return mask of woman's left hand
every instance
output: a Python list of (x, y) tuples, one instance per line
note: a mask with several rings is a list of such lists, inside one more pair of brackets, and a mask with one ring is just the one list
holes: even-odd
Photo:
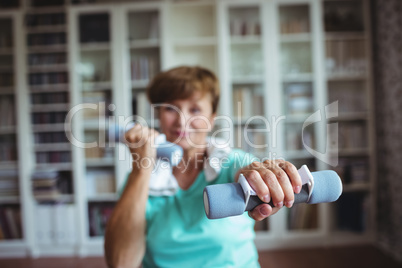
[(289, 162), (282, 160), (266, 160), (263, 162), (254, 162), (238, 171), (236, 178), (237, 178), (241, 172), (245, 177), (250, 185), (261, 200), (267, 203), (273, 200), (274, 208), (267, 204), (260, 204), (251, 211), (249, 211), (249, 216), (255, 220), (260, 221), (276, 213), (281, 207), (285, 206), (291, 208), (294, 202), (294, 193), (299, 193), (302, 185), (301, 179), (295, 166)]

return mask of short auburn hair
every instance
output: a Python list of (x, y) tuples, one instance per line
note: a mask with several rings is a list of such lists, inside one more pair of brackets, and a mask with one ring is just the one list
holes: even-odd
[(215, 74), (211, 71), (205, 68), (198, 66), (181, 66), (160, 73), (153, 78), (146, 90), (148, 99), (151, 104), (159, 104), (172, 101), (190, 98), (195, 92), (201, 92), (203, 95), (207, 93), (211, 94), (212, 104), (212, 109), (213, 113), (216, 113), (219, 101), (220, 95), (219, 81)]

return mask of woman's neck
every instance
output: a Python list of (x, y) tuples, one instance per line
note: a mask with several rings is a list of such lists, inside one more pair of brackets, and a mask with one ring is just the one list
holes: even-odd
[(201, 148), (203, 149), (185, 150), (183, 153), (183, 157), (181, 162), (177, 166), (173, 168), (173, 173), (176, 178), (178, 183), (181, 188), (185, 190), (189, 188), (193, 184), (197, 177), (199, 173), (203, 168), (205, 159), (206, 148)]
[(200, 170), (202, 169), (204, 165), (204, 161), (206, 152), (206, 148), (199, 148), (201, 149), (196, 148), (198, 149), (184, 150), (183, 153), (182, 161), (177, 165), (177, 169), (182, 173), (185, 173), (190, 172), (194, 170)]

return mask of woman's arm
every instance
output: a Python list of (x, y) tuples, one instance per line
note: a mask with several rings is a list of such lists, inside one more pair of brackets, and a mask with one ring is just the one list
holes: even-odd
[[(146, 225), (145, 212), (148, 195), (148, 185), (152, 170), (152, 166), (147, 168), (139, 166), (138, 163), (133, 163), (133, 168), (121, 197), (117, 203), (111, 216), (107, 224), (105, 235), (105, 256), (108, 267), (139, 267), (145, 252), (145, 239)], [(140, 148), (130, 149), (133, 154), (138, 154), (136, 159), (141, 159), (145, 157), (149, 157), (154, 159), (156, 149), (151, 147), (151, 143), (147, 141)], [(135, 128), (126, 135), (126, 139), (132, 143), (139, 141), (138, 136), (139, 130)], [(145, 130), (145, 136), (151, 138), (158, 134), (154, 130)]]

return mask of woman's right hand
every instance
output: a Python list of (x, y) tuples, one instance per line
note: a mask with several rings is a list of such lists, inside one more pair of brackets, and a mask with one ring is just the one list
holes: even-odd
[[(125, 133), (125, 139), (126, 143), (130, 150), (132, 156), (133, 162), (137, 162), (137, 164), (142, 164), (150, 167), (149, 163), (155, 163), (156, 151), (155, 139), (160, 133), (154, 129), (143, 126), (139, 124), (137, 124)], [(143, 168), (142, 166), (138, 166), (139, 168)]]

